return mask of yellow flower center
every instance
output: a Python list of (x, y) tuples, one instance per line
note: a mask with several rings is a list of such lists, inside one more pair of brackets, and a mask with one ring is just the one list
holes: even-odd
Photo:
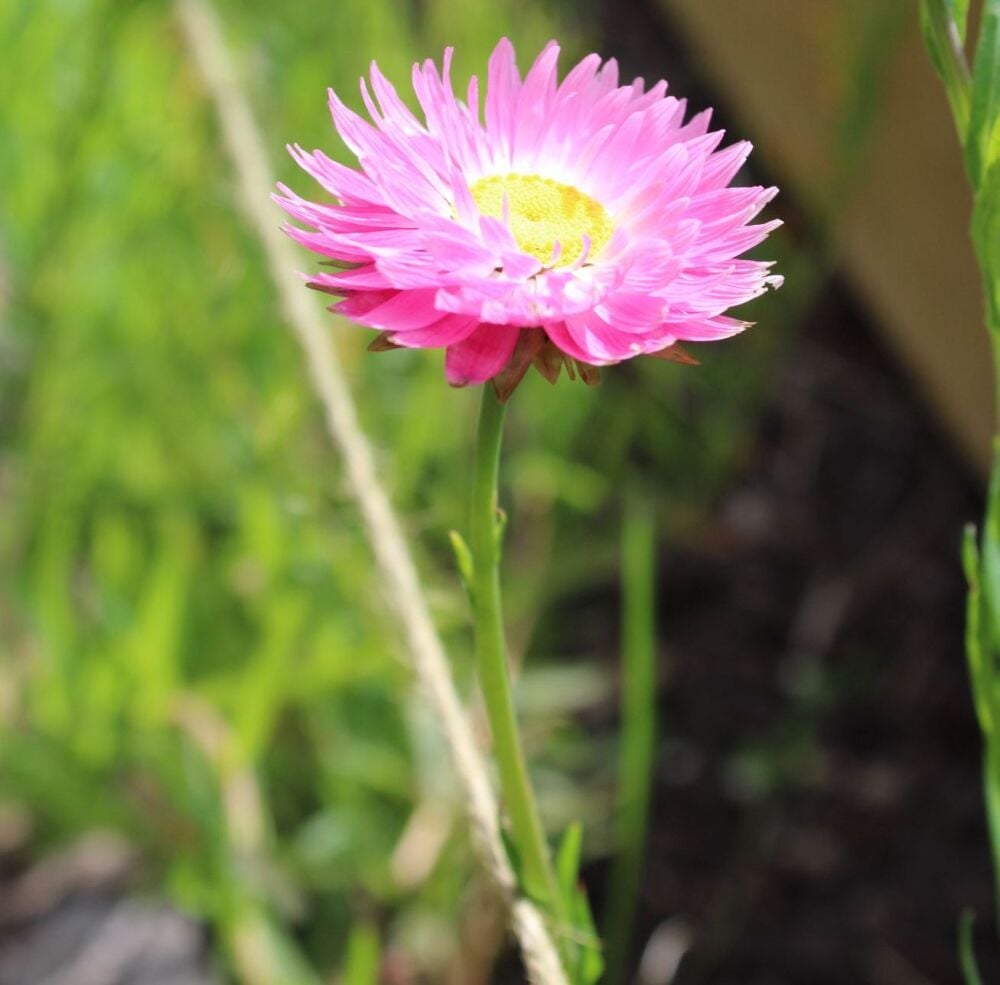
[[(614, 231), (613, 223), (607, 211), (599, 202), (573, 187), (538, 175), (509, 174), (482, 178), (470, 185), (471, 194), (482, 215), (503, 219), (504, 197), (508, 200), (510, 229), (521, 250), (535, 257), (546, 266), (565, 267), (577, 261), (584, 252), (584, 235), (590, 239), (588, 258), (593, 259), (606, 244)], [(556, 241), (561, 245), (561, 251), (554, 265), (552, 259)]]

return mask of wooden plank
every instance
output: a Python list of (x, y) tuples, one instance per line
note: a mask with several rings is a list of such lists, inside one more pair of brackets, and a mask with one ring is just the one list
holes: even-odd
[[(971, 203), (945, 98), (923, 51), (913, 3), (901, 37), (887, 54), (886, 87), (858, 178), (847, 201), (834, 203), (840, 267), (884, 328), (888, 342), (921, 385), (963, 451), (980, 469), (988, 466), (992, 431), (992, 373), (988, 342), (983, 326), (979, 279), (967, 231)], [(815, 203), (823, 186), (831, 181), (839, 129), (849, 94), (865, 9), (870, 0), (659, 0), (674, 23), (680, 26), (748, 130), (766, 167), (803, 202)]]

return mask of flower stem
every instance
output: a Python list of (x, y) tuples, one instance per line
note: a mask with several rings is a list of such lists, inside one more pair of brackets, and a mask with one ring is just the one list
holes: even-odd
[(543, 830), (528, 776), (514, 712), (503, 627), (499, 576), (500, 532), (497, 505), (497, 477), (505, 405), (500, 402), (490, 384), (484, 384), (476, 443), (470, 531), (473, 562), (472, 594), (478, 671), (492, 736), (494, 754), (499, 770), (503, 801), (509, 817), (513, 841), (519, 856), (521, 880), (529, 895), (539, 897), (557, 917), (563, 908)]

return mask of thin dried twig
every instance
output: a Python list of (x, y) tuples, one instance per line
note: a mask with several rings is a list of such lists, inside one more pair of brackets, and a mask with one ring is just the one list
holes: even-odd
[(498, 807), (484, 762), (454, 686), (444, 648), (435, 629), (401, 527), (375, 472), (371, 448), (359, 426), (349, 389), (328, 334), (327, 322), (295, 274), (297, 259), (289, 241), (280, 231), (268, 193), (275, 185), (261, 135), (243, 93), (216, 13), (209, 0), (177, 0), (177, 9), (185, 36), (218, 114), (223, 137), (236, 174), (240, 206), (263, 247), (285, 317), (304, 351), (310, 379), (324, 409), (329, 433), (344, 462), (350, 493), (360, 511), (389, 602), (403, 630), (419, 685), (440, 720), (464, 795), (476, 842), (485, 865), (509, 904), (512, 927), (519, 941), (531, 980), (537, 985), (569, 985), (550, 935), (539, 909), (519, 895), (516, 882), (500, 836)]

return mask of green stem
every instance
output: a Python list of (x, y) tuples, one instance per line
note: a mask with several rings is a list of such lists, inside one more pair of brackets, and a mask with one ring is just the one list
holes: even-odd
[(546, 841), (528, 776), (514, 713), (503, 626), (499, 575), (500, 533), (497, 504), (497, 478), (505, 405), (498, 400), (491, 385), (484, 384), (475, 453), (471, 517), (471, 549), (473, 561), (472, 593), (478, 671), (492, 736), (494, 756), (498, 766), (504, 804), (509, 817), (512, 837), (518, 853), (523, 884), (529, 894), (543, 900), (557, 917), (565, 917)]
[(655, 734), (655, 519), (651, 504), (635, 492), (627, 497), (622, 532), (622, 730), (619, 757), (619, 785), (615, 836), (616, 858), (612, 872), (605, 923), (607, 962), (604, 981), (609, 985), (618, 985), (626, 979), (625, 970), (631, 939), (646, 843)]

